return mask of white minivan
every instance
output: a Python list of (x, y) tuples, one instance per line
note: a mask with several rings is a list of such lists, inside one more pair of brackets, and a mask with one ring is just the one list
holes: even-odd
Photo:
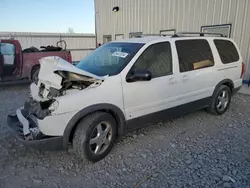
[(9, 115), (7, 119), (8, 126), (23, 144), (40, 149), (67, 149), (72, 143), (76, 155), (94, 162), (98, 161), (106, 156), (110, 151), (117, 139), (127, 132), (156, 121), (160, 121), (187, 113), (196, 110), (205, 108), (210, 112), (217, 115), (223, 114), (229, 107), (232, 95), (239, 90), (242, 84), (242, 78), (244, 71), (244, 65), (238, 48), (234, 41), (221, 35), (216, 36), (198, 32), (198, 36), (187, 36), (188, 33), (180, 33), (172, 36), (150, 36), (110, 42), (98, 48), (82, 60), (75, 66), (58, 57), (47, 57), (40, 60), (41, 65), (38, 83), (32, 83), (30, 87), (31, 95), (21, 108), (17, 109), (15, 115)]

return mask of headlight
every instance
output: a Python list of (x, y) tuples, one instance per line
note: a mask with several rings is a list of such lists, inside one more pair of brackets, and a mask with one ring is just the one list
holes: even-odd
[(54, 111), (58, 108), (59, 104), (60, 103), (56, 100), (50, 105), (49, 110), (53, 112)]

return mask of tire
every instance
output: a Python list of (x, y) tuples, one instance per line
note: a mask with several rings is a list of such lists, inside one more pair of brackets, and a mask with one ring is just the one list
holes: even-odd
[[(209, 108), (208, 109), (209, 112), (216, 115), (221, 115), (225, 113), (229, 107), (230, 106), (232, 93), (230, 88), (229, 87), (225, 85), (221, 85), (215, 92), (212, 98), (212, 100)], [(224, 96), (226, 97), (223, 97)]]
[(104, 158), (111, 150), (116, 140), (117, 134), (117, 127), (115, 119), (109, 114), (104, 112), (97, 112), (87, 116), (81, 120), (76, 129), (74, 134), (73, 141), (73, 145), (74, 153), (81, 159), (87, 158), (86, 159), (92, 162), (96, 162)]
[(31, 80), (31, 81), (37, 84), (38, 82), (38, 77), (40, 69), (41, 68), (36, 68), (32, 71)]

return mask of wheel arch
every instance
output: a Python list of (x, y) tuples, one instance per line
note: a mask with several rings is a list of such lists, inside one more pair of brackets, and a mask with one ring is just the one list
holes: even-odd
[[(220, 90), (221, 92), (220, 87), (223, 86), (228, 86), (232, 93), (233, 95), (234, 85), (234, 84), (232, 80), (228, 79), (223, 79), (225, 80), (220, 81), (216, 86), (214, 90), (213, 94), (211, 98), (210, 106), (208, 107), (208, 111), (213, 114), (216, 115), (220, 115), (224, 113), (227, 109), (230, 106), (228, 105), (225, 110), (221, 111), (218, 111), (216, 108), (216, 103), (217, 99), (216, 99), (219, 94)], [(230, 101), (229, 102), (230, 104)]]
[(225, 85), (229, 87), (231, 91), (232, 92), (233, 92), (234, 86), (234, 84), (232, 80), (230, 79), (225, 79), (221, 81), (216, 85), (216, 86), (214, 90), (213, 95), (215, 94), (215, 93), (221, 85)]
[(117, 134), (118, 138), (122, 136), (124, 134), (125, 128), (125, 117), (122, 111), (119, 107), (116, 106), (111, 104), (104, 103), (102, 104), (98, 104), (90, 106), (81, 110), (71, 118), (64, 131), (63, 138), (63, 146), (66, 150), (68, 148), (68, 144), (72, 141), (75, 130), (79, 122), (85, 117), (90, 114), (97, 112), (106, 112), (112, 115), (114, 118), (117, 124)]

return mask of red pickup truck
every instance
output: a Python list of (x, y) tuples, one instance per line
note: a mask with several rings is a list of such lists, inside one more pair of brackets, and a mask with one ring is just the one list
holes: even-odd
[[(57, 51), (56, 46), (52, 51), (48, 50), (44, 50), (35, 52), (23, 51), (19, 42), (19, 41), (15, 40), (0, 40), (0, 83), (7, 82), (16, 81), (20, 81), (29, 79), (33, 81), (37, 80), (40, 67), (39, 59), (49, 56), (57, 56), (62, 58), (70, 62), (72, 62), (71, 54), (70, 51), (62, 50), (63, 49)], [(65, 47), (66, 49), (66, 45), (65, 43)]]

